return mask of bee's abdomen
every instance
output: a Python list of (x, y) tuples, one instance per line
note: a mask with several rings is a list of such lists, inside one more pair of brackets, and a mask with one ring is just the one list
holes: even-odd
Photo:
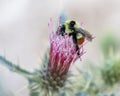
[(77, 39), (78, 46), (79, 45), (83, 44), (83, 43), (85, 40), (85, 38), (83, 37), (79, 39)]

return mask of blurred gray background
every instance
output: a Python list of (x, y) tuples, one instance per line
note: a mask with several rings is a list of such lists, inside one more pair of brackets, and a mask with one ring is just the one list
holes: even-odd
[[(25, 68), (29, 70), (33, 70), (34, 68), (38, 68), (38, 66), (46, 49), (49, 44), (48, 27), (48, 22), (51, 16), (56, 24), (56, 21), (60, 13), (64, 10), (69, 19), (73, 19), (77, 21), (84, 23), (81, 25), (95, 36), (95, 38), (92, 43), (88, 43), (85, 47), (85, 48), (87, 52), (82, 58), (82, 62), (77, 62), (75, 63), (80, 63), (80, 65), (88, 58), (98, 62), (101, 55), (99, 51), (98, 43), (97, 42), (106, 34), (111, 34), (110, 32), (114, 30), (114, 34), (119, 38), (120, 32), (120, 0), (0, 0), (0, 55), (4, 56), (11, 61), (16, 64), (18, 64), (23, 68)], [(15, 73), (10, 72), (7, 68), (1, 65), (0, 66), (0, 94), (7, 93), (5, 94), (9, 94), (5, 96), (11, 96), (10, 93), (12, 92), (17, 96), (28, 96), (27, 83), (26, 79), (19, 75)], [(0, 96), (4, 96), (5, 95), (0, 95)]]

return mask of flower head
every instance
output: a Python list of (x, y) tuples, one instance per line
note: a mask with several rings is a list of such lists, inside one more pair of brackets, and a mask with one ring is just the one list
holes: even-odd
[(45, 88), (49, 90), (59, 91), (60, 88), (64, 88), (66, 80), (67, 80), (69, 69), (71, 65), (72, 64), (79, 58), (84, 54), (83, 48), (82, 44), (80, 47), (79, 45), (79, 50), (78, 50), (80, 53), (80, 55), (78, 56), (75, 46), (73, 43), (72, 38), (67, 35), (63, 36), (61, 36), (55, 33), (59, 33), (57, 32), (51, 32), (50, 35), (50, 48), (48, 54), (48, 58), (45, 70), (44, 72), (46, 72), (41, 76), (44, 78), (43, 82), (43, 87), (47, 87)]
[(50, 58), (49, 56), (48, 70), (53, 73), (57, 73), (56, 74), (61, 76), (62, 75), (68, 74), (67, 73), (71, 64), (75, 62), (78, 58), (82, 56), (84, 52), (82, 51), (84, 50), (80, 50), (82, 49), (82, 45), (81, 47), (79, 51), (81, 51), (80, 54), (80, 55), (79, 57), (76, 51), (75, 47), (72, 41), (71, 37), (67, 36), (63, 36), (65, 37), (56, 35), (53, 33), (51, 33), (50, 40), (50, 50), (49, 54)]

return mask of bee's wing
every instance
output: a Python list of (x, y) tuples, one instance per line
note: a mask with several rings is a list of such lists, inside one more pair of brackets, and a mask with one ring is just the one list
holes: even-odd
[(92, 34), (91, 34), (87, 31), (81, 28), (76, 28), (76, 32), (81, 33), (88, 41), (92, 41), (93, 37), (92, 38)]

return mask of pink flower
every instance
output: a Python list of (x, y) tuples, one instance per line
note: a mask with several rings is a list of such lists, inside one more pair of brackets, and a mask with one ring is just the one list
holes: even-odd
[(42, 75), (43, 79), (43, 89), (45, 86), (45, 89), (57, 91), (62, 87), (66, 86), (65, 85), (66, 80), (68, 76), (67, 75), (68, 72), (71, 65), (72, 64), (78, 59), (85, 53), (83, 50), (83, 45), (79, 46), (79, 50), (78, 50), (80, 54), (79, 57), (76, 50), (76, 47), (74, 46), (72, 38), (66, 35), (64, 36), (56, 35), (58, 34), (55, 34), (59, 32), (53, 32), (51, 29), (52, 23), (49, 23), (50, 39), (50, 47), (48, 55), (48, 60), (47, 65), (45, 69), (46, 69)]
[[(80, 53), (80, 55), (78, 56), (75, 46), (73, 43), (73, 41), (71, 37), (67, 35), (66, 36), (62, 36), (58, 35), (59, 31), (58, 29), (57, 32), (53, 32), (52, 27), (53, 23), (51, 18), (50, 20), (50, 23), (48, 24), (50, 33), (50, 48), (49, 57), (48, 70), (49, 72), (57, 75), (58, 76), (66, 75), (68, 71), (71, 64), (73, 63), (85, 53), (83, 50), (83, 45), (79, 46), (79, 50), (78, 50)], [(60, 25), (59, 21), (58, 23), (58, 27)]]
[(71, 64), (73, 63), (84, 54), (83, 48), (82, 47), (84, 46), (80, 46), (79, 53), (80, 51), (80, 55), (78, 56), (77, 52), (73, 43), (72, 38), (66, 35), (67, 36), (60, 36), (53, 33), (51, 33), (50, 36), (50, 47), (49, 58), (48, 69), (51, 73), (55, 74), (54, 73), (58, 76), (66, 75), (68, 71)]

